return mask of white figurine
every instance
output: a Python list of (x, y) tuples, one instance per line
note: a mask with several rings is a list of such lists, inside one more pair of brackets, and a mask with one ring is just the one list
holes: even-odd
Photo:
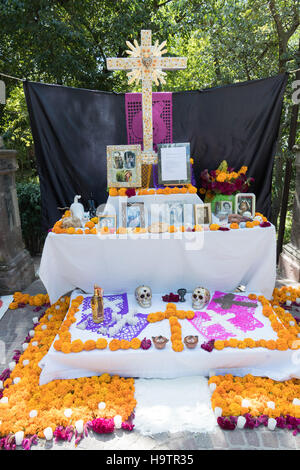
[(76, 195), (74, 198), (74, 202), (71, 204), (70, 209), (72, 216), (77, 218), (81, 220), (82, 221), (84, 217), (84, 206), (80, 203), (78, 201), (81, 197), (80, 195)]

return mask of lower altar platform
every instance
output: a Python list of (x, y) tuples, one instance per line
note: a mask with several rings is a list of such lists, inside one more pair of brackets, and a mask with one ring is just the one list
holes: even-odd
[[(140, 308), (133, 295), (115, 294), (104, 296), (104, 324), (95, 324), (92, 319), (91, 295), (77, 290), (72, 293), (71, 302), (80, 295), (83, 299), (75, 314), (75, 321), (69, 328), (71, 341), (80, 340), (84, 343), (91, 340), (96, 341), (100, 338), (106, 339), (108, 343), (114, 339), (130, 341), (134, 338), (147, 339), (158, 336), (163, 336), (169, 339), (164, 349), (156, 349), (153, 342), (149, 349), (127, 349), (109, 350), (111, 348), (86, 350), (65, 353), (54, 348), (55, 341), (39, 364), (42, 369), (40, 376), (40, 385), (59, 379), (68, 379), (98, 375), (105, 373), (127, 377), (156, 378), (171, 378), (198, 375), (207, 376), (212, 374), (221, 375), (228, 373), (238, 376), (249, 374), (270, 378), (279, 381), (300, 377), (300, 363), (297, 351), (291, 349), (283, 350), (271, 350), (264, 347), (250, 347), (251, 342), (263, 340), (275, 342), (278, 337), (268, 317), (263, 315), (263, 308), (260, 302), (255, 303), (248, 298), (246, 293), (235, 293), (231, 307), (225, 309), (222, 299), (227, 293), (210, 291), (211, 299), (208, 305), (200, 311), (196, 311), (193, 319), (178, 319), (181, 329), (182, 340), (189, 335), (197, 335), (199, 340), (195, 349), (189, 349), (185, 346), (182, 351), (177, 352), (172, 349), (170, 323), (168, 319), (149, 323), (148, 313), (164, 312), (167, 305), (158, 293), (152, 297), (152, 307), (146, 309)], [(231, 338), (241, 341), (247, 339), (249, 346), (242, 348), (226, 347), (222, 350), (214, 349), (210, 352), (201, 348), (201, 344), (213, 339), (225, 341)], [(177, 310), (192, 311), (191, 295), (186, 294), (186, 302), (176, 304)], [(131, 313), (130, 325), (123, 321), (124, 325), (120, 330), (111, 330), (116, 324), (115, 317), (124, 318)]]

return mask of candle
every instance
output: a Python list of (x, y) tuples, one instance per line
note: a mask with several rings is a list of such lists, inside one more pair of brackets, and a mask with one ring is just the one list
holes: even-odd
[(24, 438), (24, 433), (23, 431), (19, 431), (15, 433), (15, 442), (17, 446), (21, 445)]
[(21, 378), (19, 377), (17, 377), (13, 379), (13, 383), (16, 384), (18, 384), (21, 380)]
[(26, 360), (23, 360), (23, 366), (24, 366), (28, 365), (30, 361), (28, 359), (24, 359)]
[(104, 402), (100, 402), (98, 405), (98, 409), (103, 410), (105, 409), (106, 405), (106, 403)]
[(3, 388), (3, 382), (4, 381), (0, 380), (0, 390), (4, 389)]
[(34, 337), (35, 332), (33, 331), (35, 330), (30, 330), (29, 332), (29, 336), (32, 337)]
[(70, 418), (72, 414), (72, 410), (69, 408), (67, 409), (65, 409), (64, 414), (67, 418)]
[(245, 408), (249, 408), (250, 406), (250, 401), (246, 399), (243, 399), (242, 402), (242, 407)]
[(36, 324), (40, 321), (39, 320), (38, 317), (33, 317), (35, 318), (32, 318), (33, 323)]
[(84, 429), (83, 424), (83, 420), (79, 420), (75, 422), (75, 427), (78, 433), (81, 434), (83, 433)]
[(47, 325), (43, 324), (45, 325), (42, 325), (41, 329), (42, 327), (42, 330), (46, 330), (47, 329)]
[(116, 429), (120, 429), (122, 425), (122, 417), (120, 415), (116, 415), (114, 418), (114, 422)]
[(275, 428), (277, 424), (277, 423), (276, 419), (273, 418), (269, 418), (268, 421), (268, 429), (273, 431)]
[(53, 437), (53, 432), (51, 427), (46, 427), (48, 428), (45, 428), (43, 432), (46, 440), (51, 440)]
[(29, 413), (29, 417), (31, 418), (35, 418), (38, 414), (37, 410), (31, 410)]
[(272, 401), (268, 401), (267, 403), (267, 407), (271, 409), (275, 409), (275, 403)]
[(28, 347), (28, 343), (23, 343), (22, 346), (23, 351), (25, 351)]
[(222, 416), (222, 408), (218, 407), (217, 406), (214, 410), (215, 417), (217, 418)]
[(210, 391), (213, 393), (216, 389), (217, 385), (214, 383), (210, 383), (209, 386)]
[(16, 366), (16, 362), (14, 361), (13, 361), (9, 363), (9, 368), (12, 372), (15, 366)]
[(240, 429), (244, 428), (246, 422), (246, 418), (243, 416), (239, 416), (237, 422), (237, 427)]
[(294, 398), (293, 401), (293, 405), (298, 406), (300, 405), (300, 400), (298, 398)]
[(50, 319), (54, 316), (51, 314), (48, 315), (48, 320), (52, 320)]
[(34, 347), (38, 345), (38, 343), (39, 342), (36, 341), (32, 342), (32, 346), (34, 346)]
[(8, 397), (5, 396), (1, 398), (0, 401), (2, 403), (7, 404), (8, 402)]

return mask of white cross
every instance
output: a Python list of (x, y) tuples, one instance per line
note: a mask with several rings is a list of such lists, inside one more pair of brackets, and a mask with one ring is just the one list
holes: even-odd
[(187, 64), (187, 59), (183, 57), (160, 57), (168, 51), (164, 48), (166, 41), (160, 44), (157, 40), (152, 47), (151, 30), (141, 30), (141, 45), (139, 45), (135, 39), (132, 45), (128, 40), (126, 43), (129, 48), (126, 52), (131, 56), (127, 58), (107, 58), (107, 70), (131, 70), (127, 74), (129, 78), (128, 84), (142, 80), (142, 100), (143, 122), (143, 142), (142, 163), (148, 164), (157, 163), (157, 156), (153, 149), (153, 135), (152, 112), (152, 80), (157, 86), (159, 82), (166, 83), (163, 77), (167, 74), (161, 70), (176, 70), (185, 69)]

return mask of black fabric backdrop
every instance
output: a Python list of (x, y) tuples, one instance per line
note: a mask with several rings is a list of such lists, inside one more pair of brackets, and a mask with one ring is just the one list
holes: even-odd
[[(45, 230), (52, 226), (62, 213), (56, 208), (70, 206), (75, 194), (81, 194), (83, 204), (87, 206), (87, 201), (92, 195), (97, 205), (106, 201), (108, 196), (106, 177), (106, 145), (127, 144), (124, 94), (118, 94), (30, 82), (26, 81), (24, 86), (34, 141), (41, 189), (43, 224)], [(283, 95), (287, 79), (287, 74), (282, 74), (274, 77), (204, 90), (173, 93), (173, 142), (190, 142), (195, 174), (198, 186), (200, 173), (204, 168), (215, 169), (223, 159), (227, 159), (229, 165), (238, 169), (243, 165), (249, 166), (248, 174), (256, 179), (250, 191), (255, 193), (257, 198), (257, 210), (270, 217), (271, 207), (271, 182), (273, 162), (280, 121)]]

